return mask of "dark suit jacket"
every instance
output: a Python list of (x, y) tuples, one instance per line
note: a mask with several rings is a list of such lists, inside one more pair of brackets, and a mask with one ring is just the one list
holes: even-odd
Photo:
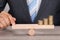
[(49, 15), (55, 15), (57, 13), (58, 9), (57, 10), (58, 6), (59, 0), (42, 0), (42, 2), (40, 8), (38, 12), (38, 14), (35, 19), (34, 22), (32, 22), (30, 17), (29, 12), (28, 6), (26, 2), (26, 0), (0, 0), (0, 11), (3, 11), (4, 8), (6, 3), (8, 3), (10, 8), (10, 9), (9, 13), (18, 20), (15, 22), (17, 23), (21, 24), (19, 23), (25, 24), (23, 23), (27, 24), (28, 22), (28, 24), (33, 23), (38, 23), (38, 20), (42, 20), (44, 18), (48, 18)]

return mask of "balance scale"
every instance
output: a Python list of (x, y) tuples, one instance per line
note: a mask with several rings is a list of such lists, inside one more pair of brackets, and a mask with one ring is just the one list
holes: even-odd
[(29, 29), (28, 34), (31, 36), (35, 35), (35, 29), (54, 29), (54, 25), (44, 25), (32, 24), (15, 24), (17, 25), (13, 25), (12, 28), (13, 29)]
[(49, 16), (48, 18), (44, 18), (43, 20), (38, 20), (38, 24), (17, 24), (12, 26), (12, 29), (30, 29), (28, 32), (29, 35), (31, 36), (35, 35), (35, 29), (54, 29), (53, 20), (53, 16)]

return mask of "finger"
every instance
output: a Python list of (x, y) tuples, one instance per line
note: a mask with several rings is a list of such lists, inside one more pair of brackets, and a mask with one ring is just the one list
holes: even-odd
[(0, 22), (0, 29), (3, 29), (3, 26)]
[(4, 15), (1, 14), (0, 16), (2, 19), (6, 24), (8, 27), (10, 24), (10, 22), (7, 16), (3, 14)]
[(6, 28), (6, 26), (5, 28), (1, 22), (0, 25), (0, 30), (2, 30)]
[(8, 26), (7, 25), (3, 18), (0, 17), (0, 22), (3, 26), (4, 27)]
[(12, 25), (15, 25), (15, 18), (14, 18), (10, 15), (9, 14), (9, 18), (10, 20)]
[(0, 12), (3, 13), (8, 16), (9, 19), (12, 25), (15, 25), (15, 21), (13, 20), (11, 15), (6, 12), (2, 11), (4, 12)]
[(16, 21), (16, 18), (13, 17), (13, 20)]

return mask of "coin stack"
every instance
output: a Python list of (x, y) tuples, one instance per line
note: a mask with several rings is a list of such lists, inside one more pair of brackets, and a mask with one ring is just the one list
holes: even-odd
[(40, 25), (43, 25), (43, 20), (38, 20), (38, 24)]
[(53, 25), (53, 16), (49, 16), (49, 25)]
[(52, 15), (47, 18), (42, 19), (44, 20), (38, 20), (38, 24), (41, 25), (53, 25), (53, 16)]
[(42, 19), (44, 20), (43, 23), (44, 21), (44, 25), (48, 25), (48, 19), (46, 18)]

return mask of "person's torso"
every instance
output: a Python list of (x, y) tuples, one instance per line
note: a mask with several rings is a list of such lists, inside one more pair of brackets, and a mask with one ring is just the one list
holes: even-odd
[(34, 22), (32, 22), (30, 17), (29, 12), (28, 6), (26, 0), (7, 0), (7, 1), (9, 5), (10, 9), (9, 13), (14, 17), (17, 19), (16, 23), (24, 23), (22, 24), (26, 23), (24, 24), (30, 23), (28, 24), (33, 23), (37, 23), (38, 21), (39, 20), (49, 16), (50, 15), (55, 13), (58, 2), (57, 0), (43, 0), (45, 1), (42, 0), (39, 10)]

